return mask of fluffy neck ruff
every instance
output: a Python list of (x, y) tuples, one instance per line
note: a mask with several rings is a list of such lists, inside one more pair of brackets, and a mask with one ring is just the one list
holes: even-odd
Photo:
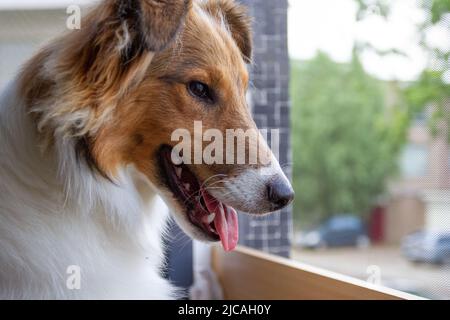
[(9, 172), (21, 181), (24, 187), (42, 192), (41, 197), (47, 197), (52, 196), (59, 199), (63, 210), (70, 209), (80, 215), (104, 214), (118, 229), (135, 231), (142, 225), (143, 211), (150, 206), (156, 195), (150, 182), (131, 165), (118, 170), (115, 178), (105, 177), (91, 166), (88, 159), (81, 157), (78, 149), (79, 140), (75, 137), (61, 135), (55, 132), (51, 139), (51, 147), (48, 142), (43, 142), (32, 114), (27, 108), (16, 89), (12, 83), (2, 96), (0, 128), (2, 132), (2, 162), (9, 162)]
[[(172, 287), (159, 276), (163, 258), (162, 237), (168, 212), (153, 191), (147, 180), (131, 167), (122, 168), (113, 182), (109, 181), (90, 168), (87, 162), (78, 157), (74, 140), (56, 134), (51, 147), (41, 148), (41, 141), (33, 117), (28, 111), (17, 85), (13, 82), (0, 98), (0, 298), (171, 298), (173, 293)], [(66, 286), (67, 268), (71, 265), (80, 266), (83, 276), (81, 290), (68, 290)]]

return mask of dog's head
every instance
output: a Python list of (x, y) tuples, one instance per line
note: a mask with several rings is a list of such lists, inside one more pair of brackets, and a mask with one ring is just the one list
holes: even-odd
[[(252, 43), (249, 19), (244, 8), (231, 0), (208, 0), (204, 1), (172, 0), (168, 1), (142, 0), (138, 1), (105, 1), (86, 19), (81, 31), (62, 42), (55, 68), (68, 86), (58, 89), (70, 100), (77, 99), (78, 103), (58, 112), (71, 114), (74, 122), (72, 127), (86, 158), (99, 173), (113, 180), (119, 167), (133, 165), (143, 174), (171, 208), (177, 222), (189, 235), (202, 240), (221, 241), (227, 250), (234, 248), (238, 235), (236, 210), (257, 214), (280, 210), (293, 200), (293, 191), (275, 158), (258, 132), (247, 105), (246, 96), (249, 80), (247, 67), (252, 55)], [(250, 161), (253, 150), (257, 150), (256, 161)], [(188, 138), (184, 148), (179, 148), (181, 140)]]

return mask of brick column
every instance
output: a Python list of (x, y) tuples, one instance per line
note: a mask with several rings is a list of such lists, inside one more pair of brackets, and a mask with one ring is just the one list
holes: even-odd
[[(241, 0), (242, 3), (247, 5), (254, 20), (253, 26), (254, 34), (254, 61), (251, 73), (252, 82), (250, 96), (251, 105), (255, 121), (260, 129), (279, 129), (280, 134), (279, 145), (279, 161), (287, 175), (291, 178), (291, 168), (292, 162), (291, 155), (290, 134), (289, 63), (287, 40), (287, 13), (288, 5), (287, 0)], [(240, 215), (240, 244), (264, 250), (264, 251), (283, 256), (289, 257), (292, 234), (292, 208), (290, 207), (267, 217), (257, 218)]]

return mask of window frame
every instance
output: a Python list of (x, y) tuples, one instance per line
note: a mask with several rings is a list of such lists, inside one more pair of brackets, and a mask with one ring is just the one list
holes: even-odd
[(225, 300), (425, 300), (424, 298), (396, 290), (369, 283), (358, 279), (315, 267), (292, 260), (272, 255), (250, 248), (239, 246), (235, 251), (226, 253), (215, 245), (212, 249), (212, 267), (215, 272), (222, 287)]

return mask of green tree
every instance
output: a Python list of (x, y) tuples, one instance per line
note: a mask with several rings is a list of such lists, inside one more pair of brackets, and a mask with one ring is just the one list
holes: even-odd
[[(433, 47), (427, 41), (428, 32), (432, 28), (438, 26), (446, 30), (450, 34), (450, 0), (421, 0), (417, 2), (427, 16), (423, 23), (417, 26), (418, 43), (427, 56), (428, 65), (416, 81), (412, 81), (404, 90), (404, 98), (408, 106), (411, 119), (415, 114), (425, 111), (423, 110), (431, 105), (432, 114), (429, 123), (431, 129), (433, 133), (437, 134), (439, 126), (444, 120), (450, 128), (450, 85), (449, 81), (450, 71), (450, 53), (447, 46), (439, 47)], [(385, 0), (354, 0), (358, 6), (357, 20), (362, 20), (369, 16), (376, 14), (386, 19), (390, 18), (390, 10), (394, 2)], [(381, 51), (367, 43), (358, 43), (356, 46), (360, 52), (370, 50), (380, 55), (385, 55), (394, 54), (407, 56), (407, 54), (394, 49)], [(448, 131), (448, 138), (450, 142), (450, 131)]]
[[(428, 56), (428, 66), (422, 73), (418, 80), (412, 83), (405, 91), (405, 95), (410, 107), (413, 112), (419, 112), (428, 106), (432, 106), (432, 115), (429, 122), (432, 132), (437, 135), (439, 126), (444, 120), (450, 127), (450, 52), (445, 48), (438, 48), (430, 46), (427, 42), (427, 30), (438, 25), (446, 30), (450, 34), (450, 0), (421, 0), (421, 6), (427, 14), (427, 18), (423, 24), (418, 27), (418, 31), (420, 35), (420, 44)], [(450, 142), (450, 130), (447, 130), (448, 138)]]
[(383, 193), (386, 180), (396, 169), (398, 151), (404, 140), (407, 115), (400, 107), (389, 110), (385, 107), (385, 84), (369, 76), (363, 69), (355, 54), (350, 64), (337, 64), (323, 54), (319, 54), (315, 59), (305, 62), (292, 61), (291, 94), (293, 103), (292, 118), (294, 165), (294, 186), (297, 192), (294, 207), (297, 222), (301, 222), (303, 226), (319, 221), (335, 213), (352, 213), (360, 215), (367, 215), (377, 196)]

